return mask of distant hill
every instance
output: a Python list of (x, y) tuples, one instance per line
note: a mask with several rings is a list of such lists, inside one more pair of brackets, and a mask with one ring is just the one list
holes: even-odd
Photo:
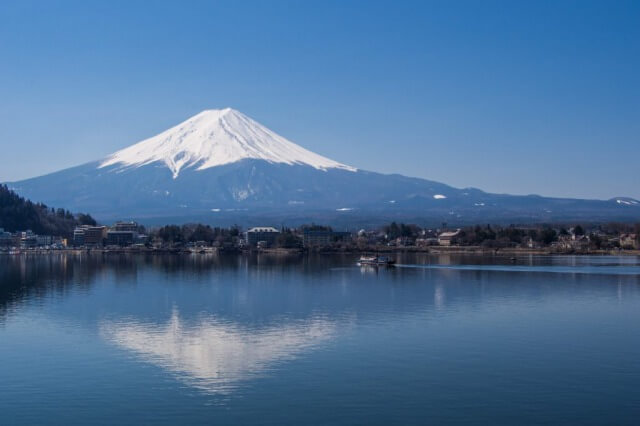
[(24, 199), (14, 192), (10, 190), (4, 185), (0, 185), (0, 227), (10, 232), (25, 230), (31, 230), (37, 234), (67, 236), (71, 236), (75, 227), (83, 224), (96, 225), (95, 220), (88, 214), (80, 214), (74, 215), (70, 211), (60, 208), (56, 209), (41, 203), (37, 203)]

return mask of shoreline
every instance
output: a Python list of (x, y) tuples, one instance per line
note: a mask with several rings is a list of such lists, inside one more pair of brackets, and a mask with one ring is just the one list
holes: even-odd
[(532, 255), (547, 256), (551, 255), (564, 256), (582, 256), (586, 255), (599, 256), (640, 256), (640, 250), (586, 250), (578, 251), (547, 249), (513, 248), (490, 249), (477, 246), (432, 246), (423, 248), (413, 247), (383, 247), (351, 248), (313, 248), (309, 249), (295, 248), (239, 249), (221, 249), (208, 247), (201, 249), (158, 249), (136, 248), (102, 249), (98, 248), (88, 249), (69, 248), (65, 249), (26, 249), (7, 251), (0, 251), (1, 256), (66, 254), (99, 254), (103, 255), (122, 254), (151, 255), (207, 255), (216, 254), (229, 255), (264, 254), (281, 255), (308, 254), (331, 255), (339, 254), (360, 255), (373, 253), (398, 254), (414, 253), (419, 254), (458, 254), (484, 256), (494, 256), (507, 255), (512, 256)]

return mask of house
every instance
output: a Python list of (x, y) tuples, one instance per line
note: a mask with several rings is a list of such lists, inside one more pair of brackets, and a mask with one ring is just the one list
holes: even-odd
[(585, 250), (589, 248), (590, 238), (586, 236), (582, 235), (577, 235), (574, 234), (570, 235), (563, 235), (559, 236), (557, 241), (551, 245), (554, 247), (559, 248), (565, 250)]
[(397, 246), (405, 247), (414, 246), (415, 246), (416, 243), (414, 239), (410, 237), (400, 237), (396, 238), (395, 242)]
[(416, 246), (421, 247), (431, 246), (438, 245), (438, 238), (430, 237), (426, 238), (420, 238), (416, 239), (416, 243), (415, 241)]
[(253, 247), (257, 247), (259, 242), (263, 242), (260, 246), (265, 247), (271, 246), (275, 243), (276, 239), (280, 233), (276, 228), (270, 227), (254, 227), (245, 232), (245, 239), (248, 245)]
[(590, 238), (587, 236), (583, 235), (574, 236), (574, 237), (572, 241), (572, 248), (576, 250), (586, 250), (589, 248), (590, 242)]
[(460, 234), (460, 229), (455, 230), (457, 231), (451, 231), (443, 232), (438, 235), (438, 244), (442, 246), (449, 246), (455, 244), (457, 238)]
[(357, 232), (357, 239), (359, 243), (370, 244), (377, 244), (383, 239), (383, 235), (381, 235), (376, 231), (367, 231), (362, 229)]
[(640, 248), (640, 244), (639, 243), (637, 234), (621, 234), (620, 237), (620, 246), (621, 248), (632, 249), (636, 249)]

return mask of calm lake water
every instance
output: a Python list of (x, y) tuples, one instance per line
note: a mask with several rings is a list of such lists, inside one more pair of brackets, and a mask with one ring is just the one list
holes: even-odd
[(511, 263), (508, 257), (398, 256), (399, 267), (377, 270), (355, 266), (355, 256), (128, 256), (124, 255), (84, 256), (56, 254), (45, 256), (0, 256), (0, 424), (80, 424), (327, 424), (505, 424), (638, 424), (640, 420), (640, 259), (636, 257), (522, 257)]

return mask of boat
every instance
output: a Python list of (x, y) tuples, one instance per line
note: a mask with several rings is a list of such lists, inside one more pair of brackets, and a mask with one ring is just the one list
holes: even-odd
[(396, 261), (388, 256), (380, 256), (376, 255), (374, 256), (361, 256), (358, 262), (359, 265), (382, 266), (393, 266)]

